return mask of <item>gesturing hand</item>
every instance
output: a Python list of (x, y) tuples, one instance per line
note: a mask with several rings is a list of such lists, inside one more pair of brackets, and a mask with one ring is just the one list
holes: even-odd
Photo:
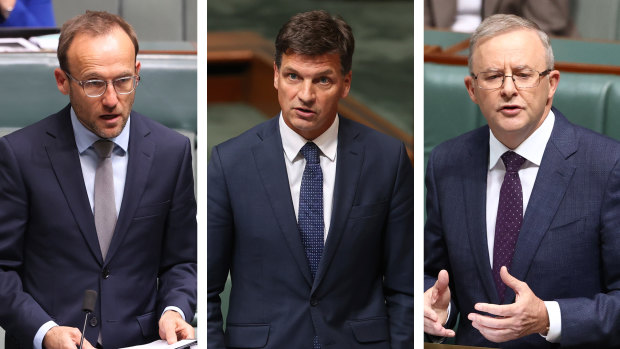
[(448, 312), (447, 312), (451, 297), (450, 290), (448, 286), (449, 282), (449, 276), (447, 270), (440, 270), (436, 283), (424, 293), (424, 331), (428, 334), (441, 337), (455, 337), (455, 331), (442, 327), (447, 320)]
[(535, 295), (526, 283), (519, 280), (509, 274), (505, 266), (500, 269), (500, 275), (503, 282), (515, 292), (516, 298), (514, 304), (499, 305), (484, 303), (479, 303), (475, 304), (475, 310), (491, 314), (490, 316), (474, 313), (468, 314), (468, 319), (472, 321), (473, 327), (479, 330), (484, 337), (489, 340), (496, 343), (512, 340), (535, 333), (546, 335), (549, 327), (549, 320), (547, 310), (543, 301)]

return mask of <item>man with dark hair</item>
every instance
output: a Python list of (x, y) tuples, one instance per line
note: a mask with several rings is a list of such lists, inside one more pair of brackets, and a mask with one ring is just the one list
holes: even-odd
[(107, 13), (90, 11), (69, 21), (62, 27), (58, 53), (60, 65), (54, 72), (58, 89), (70, 98), (70, 104), (59, 112), (0, 139), (0, 324), (6, 331), (6, 348), (77, 348), (84, 319), (82, 304), (85, 290), (95, 290), (98, 294), (93, 313), (89, 317), (84, 348), (116, 348), (147, 343), (161, 337), (171, 343), (194, 336), (194, 330), (187, 322), (193, 320), (196, 302), (196, 211), (189, 139), (131, 110), (142, 64), (136, 58), (138, 47), (135, 32), (121, 17)]
[[(552, 104), (561, 74), (555, 68), (549, 37), (534, 22), (512, 15), (493, 15), (482, 22), (470, 39), (469, 74), (464, 80), (470, 98), (478, 105), (488, 124), (437, 146), (428, 160), (426, 180), (427, 196), (427, 220), (425, 228), (425, 268), (424, 327), (427, 334), (443, 337), (456, 336), (457, 344), (509, 348), (550, 348), (558, 346), (576, 348), (617, 348), (620, 344), (620, 236), (620, 143), (572, 124)], [(449, 329), (460, 318), (457, 333)]]
[[(208, 237), (208, 348), (373, 348), (412, 349), (413, 345), (413, 178), (411, 165), (403, 143), (337, 115), (338, 101), (347, 96), (351, 82), (351, 63), (354, 45), (351, 29), (341, 18), (334, 18), (325, 11), (312, 11), (293, 16), (282, 28), (277, 36), (274, 81), (281, 110), (280, 115), (214, 148), (208, 169), (207, 233)], [(230, 271), (232, 285), (225, 334), (223, 328), (220, 296)]]

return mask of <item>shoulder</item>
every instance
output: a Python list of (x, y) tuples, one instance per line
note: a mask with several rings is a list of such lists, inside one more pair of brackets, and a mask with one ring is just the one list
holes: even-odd
[(387, 151), (393, 151), (403, 147), (403, 142), (391, 136), (352, 120), (340, 116), (339, 135), (339, 142), (344, 141), (344, 142), (351, 141), (362, 143), (366, 148), (368, 150), (375, 151), (383, 153)]
[(188, 137), (187, 137), (179, 132), (168, 127), (142, 114), (132, 111), (130, 124), (131, 130), (130, 137), (145, 135), (152, 141), (157, 144), (164, 143), (168, 146), (183, 145), (189, 142)]
[(479, 154), (482, 156), (488, 153), (489, 135), (489, 127), (486, 125), (443, 142), (436, 146), (431, 152), (431, 157), (436, 161), (440, 159), (447, 158), (451, 161), (454, 161), (454, 159), (465, 158), (465, 155), (472, 154)]
[(273, 137), (280, 137), (278, 122), (278, 117), (276, 116), (253, 127), (234, 137), (215, 146), (214, 149), (221, 153), (240, 153), (250, 152), (251, 148)]

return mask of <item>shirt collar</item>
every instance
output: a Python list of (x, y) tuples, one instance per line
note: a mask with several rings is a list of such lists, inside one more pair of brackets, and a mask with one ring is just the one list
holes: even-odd
[[(513, 151), (535, 165), (540, 166), (544, 152), (554, 126), (555, 118), (554, 112), (550, 110), (549, 113), (541, 125), (525, 140), (515, 149)], [(490, 129), (489, 145), (490, 149), (489, 156), (489, 170), (493, 169), (500, 162), (500, 158), (505, 152), (510, 150), (496, 138)]]
[[(101, 138), (85, 127), (78, 119), (72, 106), (70, 110), (71, 121), (75, 138), (75, 139), (79, 154), (81, 154), (87, 150), (92, 144)], [(130, 122), (131, 118), (129, 117), (125, 126), (121, 132), (117, 137), (109, 139), (115, 143), (115, 149), (119, 148), (122, 152), (122, 156), (127, 153), (130, 129)]]
[[(298, 155), (301, 149), (310, 140), (307, 140), (293, 130), (285, 123), (280, 112), (279, 121), (279, 127), (285, 154), (289, 161), (293, 162)], [(321, 153), (331, 161), (335, 161), (337, 150), (338, 131), (339, 123), (339, 117), (337, 114), (331, 126), (322, 134), (318, 137), (312, 140), (318, 147), (321, 151)]]

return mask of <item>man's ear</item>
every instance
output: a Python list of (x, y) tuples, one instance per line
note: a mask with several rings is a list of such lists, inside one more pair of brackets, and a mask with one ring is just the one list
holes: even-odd
[(344, 77), (344, 89), (341, 98), (346, 98), (350, 90), (352, 78), (352, 70), (350, 70)]
[(278, 90), (279, 78), (279, 71), (275, 61), (274, 61), (273, 65), (274, 73), (274, 86), (276, 90)]
[(475, 95), (475, 88), (476, 88), (475, 84), (475, 80), (470, 76), (466, 76), (464, 80), (465, 85), (470, 98), (474, 103), (478, 104), (477, 99)]
[(54, 74), (57, 85), (58, 90), (64, 95), (68, 95), (70, 91), (70, 85), (69, 87), (70, 82), (69, 79), (64, 71), (60, 68), (56, 68), (54, 71)]

